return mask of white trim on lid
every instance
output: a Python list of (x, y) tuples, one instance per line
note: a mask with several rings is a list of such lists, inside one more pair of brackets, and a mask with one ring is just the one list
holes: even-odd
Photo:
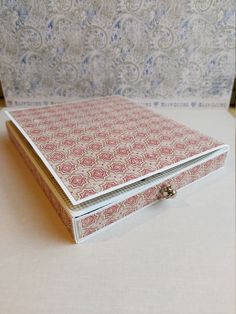
[(19, 130), (27, 140), (32, 147), (56, 180), (57, 182), (72, 204), (73, 205), (78, 205), (85, 202), (105, 194), (127, 186), (131, 184), (147, 178), (153, 175), (161, 173), (168, 170), (172, 168), (183, 164), (196, 158), (203, 156), (208, 153), (213, 152), (219, 149), (224, 148), (228, 151), (230, 146), (223, 144), (218, 146), (211, 149), (195, 155), (186, 159), (184, 159), (176, 163), (160, 169), (158, 169), (155, 171), (127, 182), (108, 189), (100, 192), (96, 194), (91, 195), (82, 199), (76, 200), (53, 168), (47, 160), (43, 155), (40, 150), (25, 131), (13, 117), (9, 111), (5, 111), (6, 114)]

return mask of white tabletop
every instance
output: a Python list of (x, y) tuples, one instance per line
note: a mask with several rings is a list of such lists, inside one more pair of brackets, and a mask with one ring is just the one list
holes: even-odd
[(225, 168), (179, 191), (177, 198), (162, 202), (137, 213), (79, 245), (73, 244), (70, 236), (13, 146), (8, 139), (4, 124), (5, 118), (2, 110), (0, 117), (0, 210), (1, 214), (0, 225), (0, 313), (5, 314), (55, 314), (94, 314), (132, 314), (234, 314), (234, 144), (234, 119), (228, 112), (220, 110), (160, 109), (160, 113), (184, 123), (230, 145), (231, 149), (227, 159)]

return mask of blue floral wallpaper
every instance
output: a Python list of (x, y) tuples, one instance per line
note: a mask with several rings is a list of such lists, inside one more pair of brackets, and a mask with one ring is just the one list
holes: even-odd
[(8, 105), (50, 103), (79, 98), (118, 94), (140, 99), (151, 103), (154, 99), (156, 105), (184, 102), (199, 105), (213, 101), (224, 106), (229, 101), (235, 70), (234, 62), (235, 44), (235, 0), (110, 0), (52, 0), (46, 1), (30, 0), (0, 0), (0, 76)]

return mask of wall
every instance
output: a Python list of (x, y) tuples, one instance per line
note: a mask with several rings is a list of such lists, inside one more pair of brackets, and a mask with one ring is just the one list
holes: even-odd
[(9, 0), (1, 0), (0, 5), (0, 73), (4, 92), (8, 105), (48, 103), (83, 97), (89, 97), (113, 94), (120, 94), (149, 101), (155, 99), (156, 106), (185, 104), (192, 106), (228, 106), (235, 71), (234, 64), (235, 31), (234, 22), (234, 0), (228, 0), (118, 0), (101, 1), (97, 0), (51, 0), (47, 1)]

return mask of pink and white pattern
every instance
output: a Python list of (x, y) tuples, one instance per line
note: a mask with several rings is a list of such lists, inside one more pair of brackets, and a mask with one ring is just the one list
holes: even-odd
[(7, 126), (8, 133), (10, 140), (11, 140), (22, 157), (24, 161), (32, 173), (34, 177), (51, 203), (52, 204), (54, 209), (58, 215), (61, 220), (62, 221), (73, 238), (76, 240), (75, 238), (72, 220), (72, 218), (69, 214), (61, 204), (55, 195), (51, 188), (45, 181), (45, 179), (40, 173), (28, 156), (26, 152), (20, 144), (10, 128)]
[[(8, 128), (8, 131), (10, 138), (13, 142), (29, 168), (52, 204), (55, 210), (65, 225), (76, 242), (80, 239), (92, 234), (117, 221), (120, 219), (125, 217), (141, 208), (161, 199), (160, 189), (164, 186), (171, 184), (176, 190), (198, 179), (223, 166), (226, 156), (226, 152), (220, 155), (199, 165), (193, 166), (193, 168), (186, 170), (172, 178), (160, 184), (128, 198), (118, 203), (99, 211), (88, 214), (78, 219), (72, 217), (61, 204), (50, 187), (34, 165), (23, 148), (15, 137), (10, 128)], [(77, 222), (77, 224), (79, 239), (77, 238), (75, 230), (73, 227), (73, 222), (74, 218)]]
[(159, 185), (152, 187), (119, 203), (109, 207), (103, 210), (84, 216), (77, 221), (79, 232), (80, 238), (83, 238), (96, 232), (113, 223), (146, 206), (159, 200), (163, 197), (159, 190), (164, 186), (170, 185), (177, 190), (186, 185), (187, 185), (217, 169), (223, 166), (226, 156), (226, 152), (214, 158), (183, 172), (172, 178), (164, 182)]
[(53, 174), (62, 188), (71, 198), (73, 204), (78, 204), (85, 200), (107, 192), (120, 186), (150, 175), (165, 167), (169, 166), (201, 153), (205, 152), (222, 144), (217, 141), (185, 126), (158, 114), (145, 107), (136, 104), (122, 97), (111, 96), (76, 103), (13, 111), (9, 113), (17, 127), (21, 128), (35, 146), (51, 168)]

